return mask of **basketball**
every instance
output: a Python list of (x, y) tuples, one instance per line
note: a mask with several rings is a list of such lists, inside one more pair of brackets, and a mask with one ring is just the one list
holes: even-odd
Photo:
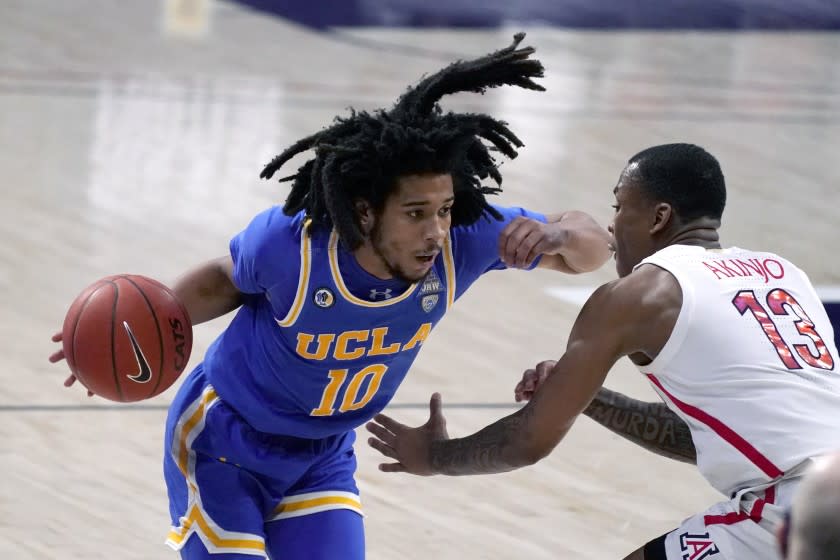
[(186, 310), (171, 290), (155, 280), (139, 275), (117, 275), (101, 279), (88, 286), (72, 303), (66, 315), (62, 330), (63, 349), (67, 363), (79, 382), (96, 395), (113, 401), (128, 402), (149, 399), (163, 392), (173, 384), (187, 365), (192, 347), (192, 326)]

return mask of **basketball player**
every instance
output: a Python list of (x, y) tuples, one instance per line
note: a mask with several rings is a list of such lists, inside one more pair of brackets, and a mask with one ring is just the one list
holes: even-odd
[(408, 90), (389, 111), (358, 112), (291, 146), (267, 165), (261, 176), (269, 178), (293, 156), (313, 149), (316, 154), (291, 177), (292, 187), (284, 208), (274, 207), (258, 215), (230, 244), (230, 255), (187, 273), (174, 287), (196, 325), (240, 308), (231, 323), (207, 351), (203, 361), (185, 380), (171, 406), (166, 428), (164, 467), (173, 526), (166, 541), (186, 559), (236, 560), (258, 556), (284, 560), (359, 559), (364, 557), (362, 509), (355, 480), (354, 430), (387, 406), (432, 328), (477, 278), (492, 269), (543, 267), (570, 273), (594, 270), (609, 259), (609, 234), (587, 215), (576, 211), (553, 216), (491, 205), (484, 197), (500, 190), (482, 186), (482, 179), (502, 180), (497, 165), (483, 140), (511, 158), (521, 143), (505, 124), (487, 115), (444, 113), (437, 103), (446, 94), (510, 85), (542, 91), (532, 79), (544, 73), (531, 48), (517, 48), (524, 35), (518, 35), (510, 47), (472, 61), (454, 63)]
[[(382, 471), (456, 475), (502, 472), (530, 465), (551, 453), (581, 412), (651, 450), (695, 464), (708, 481), (728, 498), (629, 555), (628, 560), (760, 560), (778, 557), (773, 533), (800, 477), (812, 458), (840, 447), (840, 365), (830, 322), (805, 272), (777, 254), (721, 246), (718, 233), (725, 202), (725, 182), (717, 160), (698, 146), (671, 143), (646, 149), (629, 160), (614, 190), (616, 211), (611, 229), (619, 279), (599, 287), (583, 307), (570, 334), (565, 354), (556, 362), (545, 362), (526, 374), (516, 390), (518, 399), (531, 399), (525, 407), (467, 438), (448, 439), (437, 393), (432, 397), (430, 422), (419, 428), (409, 428), (382, 414), (369, 424), (371, 446), (398, 462), (381, 465)], [(613, 363), (627, 355), (637, 366), (666, 404), (642, 403), (600, 388)], [(611, 422), (621, 414), (625, 422)]]

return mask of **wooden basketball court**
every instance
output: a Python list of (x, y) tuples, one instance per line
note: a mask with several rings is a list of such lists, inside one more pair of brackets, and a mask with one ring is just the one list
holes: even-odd
[[(115, 405), (62, 387), (67, 369), (46, 362), (67, 307), (82, 287), (105, 275), (128, 272), (148, 275), (168, 283), (192, 264), (226, 253), (228, 240), (261, 209), (284, 200), (287, 186), (258, 179), (262, 166), (285, 146), (325, 125), (349, 107), (372, 108), (390, 104), (411, 83), (458, 57), (476, 56), (508, 44), (516, 27), (489, 31), (358, 29), (318, 33), (228, 3), (11, 0), (0, 8), (0, 320), (0, 559), (146, 559), (178, 557), (162, 544), (170, 523), (161, 470), (165, 409), (176, 390), (136, 406)], [(546, 67), (546, 94), (510, 89), (443, 100), (446, 108), (484, 111), (507, 120), (527, 145), (517, 160), (505, 164), (502, 203), (547, 211), (582, 209), (609, 224), (613, 187), (626, 159), (644, 147), (672, 141), (700, 143), (720, 159), (730, 190), (722, 233), (726, 244), (777, 251), (802, 266), (825, 290), (840, 283), (840, 265), (834, 256), (840, 204), (840, 35), (828, 33), (579, 32), (537, 27), (525, 30)], [(584, 417), (551, 457), (534, 467), (501, 476), (449, 479), (382, 474), (360, 430), (358, 479), (366, 512), (368, 558), (617, 559), (720, 498), (692, 468), (637, 450)], [(514, 410), (513, 387), (526, 367), (561, 354), (583, 293), (615, 275), (610, 263), (597, 273), (573, 278), (549, 272), (494, 272), (479, 281), (431, 336), (389, 413), (407, 423), (425, 422), (429, 394), (442, 391), (451, 435), (465, 435)], [(628, 361), (615, 368), (606, 385), (645, 399), (655, 395)], [(193, 365), (228, 320), (197, 326)]]

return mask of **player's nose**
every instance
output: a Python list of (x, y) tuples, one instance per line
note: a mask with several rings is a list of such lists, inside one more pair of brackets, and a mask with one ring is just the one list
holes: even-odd
[(447, 221), (439, 218), (431, 222), (427, 230), (425, 239), (428, 241), (433, 241), (437, 246), (441, 245), (447, 233)]

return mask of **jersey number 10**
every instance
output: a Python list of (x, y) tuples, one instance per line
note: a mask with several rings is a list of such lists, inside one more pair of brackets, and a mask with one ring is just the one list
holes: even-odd
[[(768, 293), (766, 300), (768, 309), (776, 316), (787, 316), (789, 308), (798, 318), (794, 323), (798, 332), (812, 341), (816, 350), (816, 356), (807, 344), (794, 344), (793, 349), (798, 357), (808, 365), (812, 367), (827, 370), (832, 370), (834, 366), (834, 361), (822, 337), (816, 332), (814, 324), (793, 296), (783, 289), (774, 289)], [(738, 311), (743, 315), (749, 310), (762, 327), (765, 334), (773, 346), (784, 365), (791, 370), (803, 369), (801, 365), (788, 344), (783, 339), (770, 315), (758, 300), (753, 290), (742, 290), (737, 293), (732, 302)]]
[[(341, 413), (360, 409), (367, 405), (379, 389), (383, 377), (387, 371), (387, 366), (383, 364), (375, 364), (366, 367), (353, 375), (345, 390), (338, 409)], [(322, 395), (320, 405), (310, 412), (310, 416), (331, 416), (334, 412), (339, 390), (343, 387), (348, 375), (348, 369), (330, 370), (328, 375), (330, 380)], [(360, 398), (359, 393), (363, 384), (367, 379), (368, 383), (365, 393)]]

